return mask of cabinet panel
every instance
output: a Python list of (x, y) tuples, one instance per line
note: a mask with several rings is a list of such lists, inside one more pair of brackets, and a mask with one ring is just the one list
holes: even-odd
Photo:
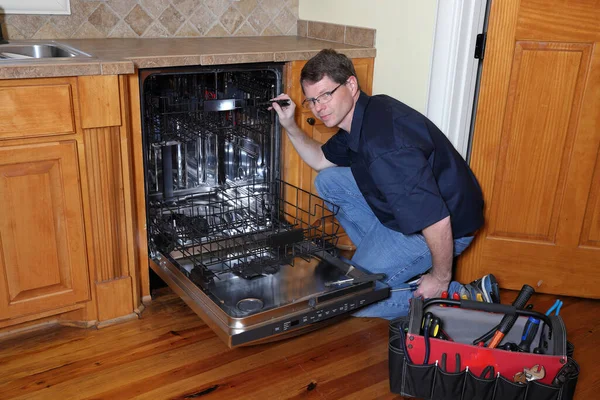
[(7, 138), (44, 136), (45, 135), (75, 133), (75, 128), (72, 104), (72, 86), (66, 82), (61, 84), (10, 86), (0, 87), (0, 127), (0, 139)]
[(59, 142), (0, 148), (0, 201), (3, 205), (0, 211), (0, 308), (0, 320), (49, 310), (89, 299), (88, 271), (76, 141)]
[(353, 63), (360, 87), (362, 91), (369, 95), (373, 94), (372, 93), (373, 77), (374, 64), (374, 60), (371, 58), (364, 58), (360, 59), (354, 59)]
[[(337, 133), (339, 128), (335, 127), (328, 127), (319, 122), (315, 123), (312, 125), (307, 121), (312, 117), (312, 113), (308, 112), (303, 115), (301, 119), (301, 129), (308, 134), (315, 140), (321, 143), (324, 143)], [(302, 161), (301, 176), (302, 174), (302, 184), (310, 193), (318, 195), (314, 182), (318, 172), (311, 168)], [(339, 238), (338, 241), (338, 247), (343, 249), (350, 248), (352, 245), (349, 239), (341, 226), (338, 226), (339, 230), (329, 222), (325, 222), (324, 230), (329, 234), (337, 234)]]
[(82, 128), (94, 128), (121, 125), (121, 111), (119, 87), (118, 77), (114, 75), (106, 76), (86, 76), (78, 77), (78, 82), (81, 106), (81, 116)]
[[(323, 124), (318, 122), (313, 125), (308, 124), (308, 120), (312, 117), (312, 113), (305, 113), (302, 117), (300, 126), (302, 130), (311, 136), (315, 141), (325, 144), (332, 136), (336, 134), (339, 128), (335, 127), (328, 127)], [(303, 163), (306, 168), (306, 175), (302, 181), (304, 187), (309, 188), (311, 193), (317, 194), (316, 188), (314, 186), (314, 179), (318, 173), (307, 165)]]

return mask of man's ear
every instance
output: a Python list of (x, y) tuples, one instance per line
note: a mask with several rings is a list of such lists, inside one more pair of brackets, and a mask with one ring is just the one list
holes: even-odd
[(350, 76), (347, 81), (350, 89), (353, 96), (360, 90), (359, 87), (357, 79), (355, 76)]

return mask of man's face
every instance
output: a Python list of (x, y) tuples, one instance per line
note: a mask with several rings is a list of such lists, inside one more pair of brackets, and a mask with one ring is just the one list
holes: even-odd
[[(331, 100), (325, 104), (321, 102), (317, 102), (311, 110), (315, 116), (323, 122), (328, 127), (339, 126), (349, 132), (352, 118), (352, 113), (354, 106), (354, 100), (351, 88), (352, 83), (346, 82), (339, 87), (331, 96)], [(316, 98), (324, 94), (332, 91), (338, 87), (338, 83), (326, 76), (316, 83), (304, 82), (303, 87), (306, 98)]]

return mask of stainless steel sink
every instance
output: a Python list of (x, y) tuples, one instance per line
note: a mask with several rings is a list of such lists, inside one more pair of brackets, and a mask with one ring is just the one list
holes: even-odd
[(20, 42), (10, 42), (7, 44), (0, 44), (0, 60), (21, 60), (69, 58), (84, 57), (91, 57), (90, 55), (79, 50), (66, 45), (50, 42), (38, 42), (34, 43)]

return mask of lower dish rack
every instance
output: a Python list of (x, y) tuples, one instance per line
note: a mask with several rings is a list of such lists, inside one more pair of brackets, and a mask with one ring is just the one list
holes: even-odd
[(151, 201), (149, 205), (149, 227), (152, 249), (176, 260), (185, 258), (186, 263), (180, 263), (184, 273), (197, 285), (204, 286), (216, 280), (228, 279), (233, 275), (248, 279), (276, 273), (282, 265), (293, 265), (295, 260), (302, 259), (307, 260), (315, 255), (334, 251), (338, 239), (339, 225), (334, 218), (339, 207), (313, 194), (281, 180), (274, 181), (239, 185), (229, 184), (208, 193), (201, 193)]

